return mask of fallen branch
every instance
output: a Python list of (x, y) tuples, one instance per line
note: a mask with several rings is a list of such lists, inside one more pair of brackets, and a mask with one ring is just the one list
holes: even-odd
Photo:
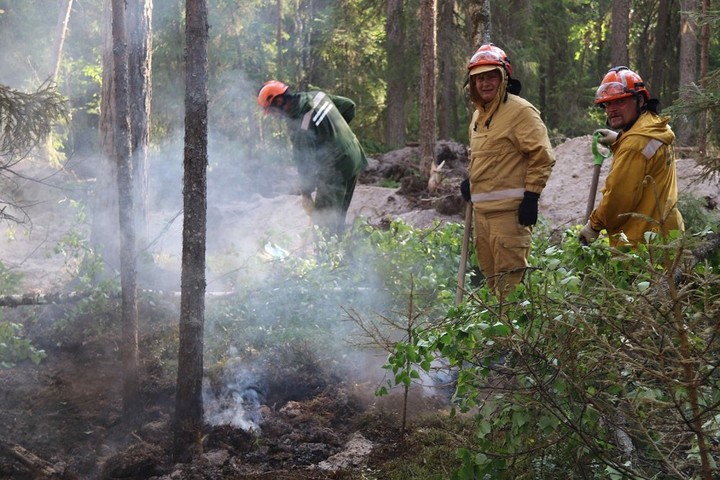
[[(64, 304), (76, 302), (97, 295), (102, 295), (108, 298), (120, 298), (120, 291), (109, 292), (94, 290), (88, 290), (86, 291), (77, 291), (65, 293), (38, 293), (40, 292), (11, 295), (0, 295), (0, 307), (6, 307), (15, 308), (20, 306), (58, 304)], [(161, 296), (181, 297), (181, 292), (177, 291), (140, 290), (141, 293), (151, 294)], [(223, 297), (230, 296), (236, 293), (231, 291), (221, 291), (217, 292), (206, 292), (205, 296), (212, 297)]]
[(91, 296), (97, 293), (96, 291), (85, 291), (83, 292), (55, 293), (30, 293), (14, 295), (4, 295), (0, 296), (0, 307), (10, 307), (14, 308), (19, 306), (28, 305), (60, 304), (67, 303), (72, 303)]
[(19, 445), (9, 442), (0, 439), (0, 453), (17, 460), (30, 470), (37, 479), (57, 479), (68, 480), (76, 478), (65, 471), (65, 468), (59, 468), (41, 458)]

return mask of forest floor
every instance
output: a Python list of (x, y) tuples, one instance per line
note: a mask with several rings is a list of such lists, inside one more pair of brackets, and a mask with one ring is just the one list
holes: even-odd
[[(154, 278), (153, 289), (169, 291), (153, 304), (141, 303), (141, 384), (143, 409), (133, 423), (122, 418), (122, 384), (117, 332), (103, 327), (108, 320), (73, 314), (73, 304), (3, 308), (1, 320), (24, 324), (24, 334), (48, 355), (41, 363), (24, 362), (0, 369), (0, 478), (20, 480), (40, 478), (125, 479), (386, 479), (389, 466), (423, 455), (450, 471), (457, 466), (452, 447), (472, 435), (459, 418), (450, 423), (447, 395), (415, 391), (410, 393), (408, 427), (402, 435), (402, 394), (374, 397), (377, 377), (350, 377), (315, 359), (300, 347), (280, 355), (271, 363), (262, 397), (253, 385), (227, 390), (214, 402), (240, 403), (250, 415), (240, 424), (231, 418), (210, 428), (198, 442), (199, 454), (191, 464), (172, 464), (171, 457), (175, 381), (161, 361), (169, 334), (176, 330), (179, 277), (178, 269), (181, 226), (171, 210), (152, 213), (158, 221), (156, 247), (162, 250), (163, 276)], [(438, 221), (462, 222), (463, 204), (456, 189), (468, 165), (464, 145), (440, 144), (439, 158), (446, 160), (447, 178), (437, 193), (431, 196), (412, 170), (418, 149), (409, 147), (374, 158), (358, 186), (348, 218), (361, 216), (378, 226), (396, 217), (421, 228)], [(213, 268), (208, 275), (208, 289), (221, 292), (233, 289), (229, 274), (275, 246), (291, 252), (304, 248), (309, 224), (296, 195), (256, 196), (209, 207), (209, 238), (213, 249), (234, 251), (235, 263)], [(66, 289), (73, 277), (75, 256), (58, 254), (58, 247), (78, 225), (64, 195), (53, 191), (28, 212), (33, 216), (33, 230), (0, 240), (0, 259), (11, 271), (23, 274), (17, 289), (23, 293)], [(557, 163), (540, 203), (540, 214), (553, 228), (563, 229), (583, 222), (592, 174), (590, 136), (571, 139), (556, 147)], [(713, 207), (720, 199), (718, 184), (696, 182), (698, 172), (692, 160), (682, 159), (677, 163), (681, 190), (692, 192)], [(42, 197), (41, 186), (26, 187)], [(601, 170), (603, 179), (610, 167), (607, 161)], [(380, 371), (382, 358), (371, 368)], [(232, 363), (227, 363), (225, 373), (232, 371)], [(392, 188), (377, 185), (397, 182)]]

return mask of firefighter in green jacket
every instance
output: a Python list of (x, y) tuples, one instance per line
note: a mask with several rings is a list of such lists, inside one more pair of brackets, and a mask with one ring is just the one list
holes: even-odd
[(512, 76), (512, 66), (503, 50), (492, 44), (484, 44), (474, 53), (468, 65), (470, 99), (476, 108), (469, 126), (470, 148), (469, 180), (460, 185), (463, 197), (472, 202), (475, 228), (475, 247), (480, 269), (487, 280), (488, 286), (502, 297), (521, 281), (528, 264), (532, 230), (538, 219), (538, 201), (556, 161), (546, 128), (537, 109), (519, 96), (520, 84)]
[(599, 141), (609, 147), (613, 154), (613, 162), (602, 191), (603, 196), (598, 206), (592, 213), (580, 233), (581, 241), (592, 242), (597, 238), (601, 230), (606, 229), (612, 246), (635, 246), (646, 241), (646, 232), (665, 235), (673, 230), (684, 231), (684, 224), (681, 214), (677, 208), (678, 192), (673, 144), (675, 136), (668, 123), (670, 118), (659, 116), (659, 102), (652, 98), (640, 76), (626, 67), (620, 66), (609, 70), (597, 90), (594, 103), (605, 110), (608, 125), (614, 130), (602, 129), (598, 130), (603, 136)]
[(263, 84), (258, 94), (257, 102), (265, 112), (283, 114), (287, 120), (293, 147), (293, 156), (300, 178), (300, 189), (304, 209), (325, 232), (331, 234), (341, 234), (345, 227), (346, 216), (360, 172), (368, 165), (364, 150), (349, 125), (355, 114), (355, 103), (350, 99), (319, 91), (301, 92), (291, 92), (288, 85), (274, 79)]

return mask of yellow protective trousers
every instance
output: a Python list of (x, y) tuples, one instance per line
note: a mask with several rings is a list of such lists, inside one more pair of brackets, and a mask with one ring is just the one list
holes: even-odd
[(531, 243), (532, 227), (519, 225), (517, 210), (494, 212), (479, 212), (474, 209), (475, 239), (475, 247), (480, 269), (485, 277), (489, 288), (503, 297), (521, 281), (528, 264), (527, 259), (530, 251)]

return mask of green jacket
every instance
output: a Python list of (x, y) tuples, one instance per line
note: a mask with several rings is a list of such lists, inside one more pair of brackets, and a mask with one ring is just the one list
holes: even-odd
[(368, 164), (363, 148), (348, 124), (355, 117), (355, 103), (350, 99), (340, 96), (331, 95), (318, 91), (296, 93), (297, 105), (287, 114), (294, 124), (291, 128), (291, 141), (293, 145), (293, 158), (300, 176), (302, 193), (309, 194), (322, 185), (343, 185), (352, 181)]
[[(623, 232), (630, 244), (644, 243), (644, 233), (648, 231), (660, 232), (659, 220), (664, 216), (666, 231), (675, 230), (685, 230), (682, 217), (676, 206), (678, 198), (675, 157), (672, 145), (676, 137), (668, 124), (669, 118), (656, 115), (650, 112), (644, 112), (629, 130), (622, 133), (611, 147), (613, 154), (613, 162), (602, 191), (603, 198), (590, 217), (591, 227), (596, 230), (606, 229), (613, 245), (625, 244), (618, 235)], [(630, 213), (641, 215), (626, 215)]]

